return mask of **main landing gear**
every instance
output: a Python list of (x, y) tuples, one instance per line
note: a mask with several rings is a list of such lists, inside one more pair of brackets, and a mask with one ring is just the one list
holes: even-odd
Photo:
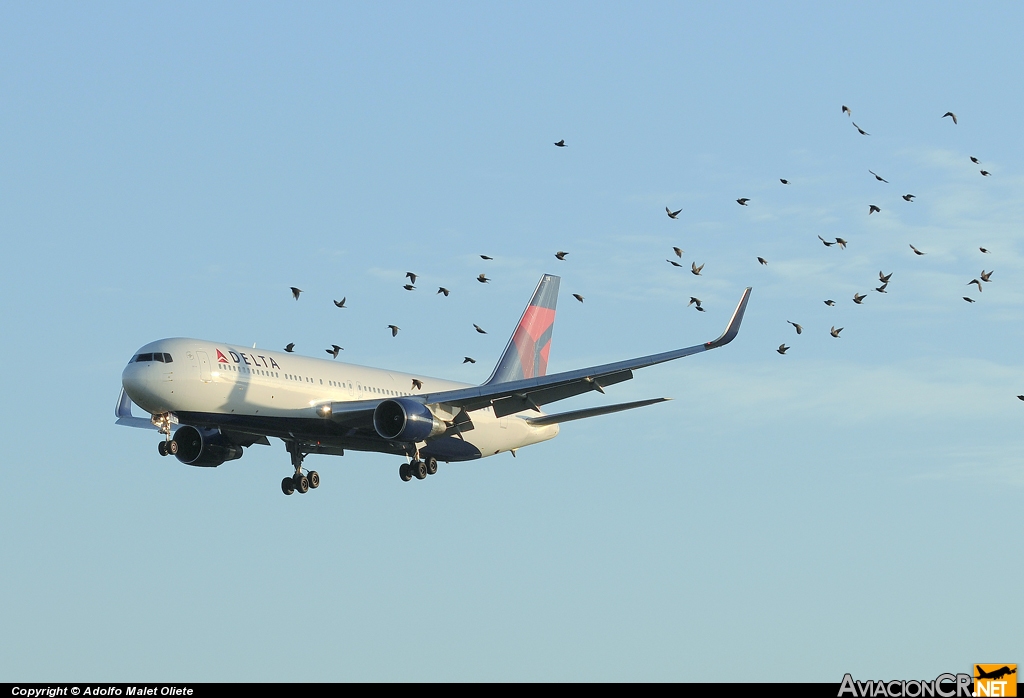
[(433, 457), (428, 456), (424, 461), (414, 458), (408, 463), (404, 463), (400, 466), (399, 473), (401, 479), (406, 482), (410, 481), (414, 477), (420, 480), (424, 479), (429, 475), (436, 474), (438, 466), (437, 459)]
[(282, 492), (286, 495), (290, 495), (297, 491), (301, 494), (305, 494), (311, 489), (319, 488), (320, 480), (317, 471), (308, 471), (303, 475), (302, 463), (306, 454), (302, 452), (298, 444), (293, 442), (287, 442), (287, 449), (291, 457), (291, 463), (295, 470), (294, 475), (283, 479), (281, 484)]

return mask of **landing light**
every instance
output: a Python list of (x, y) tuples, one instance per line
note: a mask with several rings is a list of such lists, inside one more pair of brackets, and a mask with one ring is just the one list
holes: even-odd
[(332, 411), (330, 404), (325, 404), (320, 406), (318, 411), (325, 417), (330, 415)]

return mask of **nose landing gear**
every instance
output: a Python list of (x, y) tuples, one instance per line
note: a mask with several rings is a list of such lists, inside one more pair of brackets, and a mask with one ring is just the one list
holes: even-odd
[(158, 451), (161, 456), (174, 455), (178, 454), (178, 444), (172, 439), (171, 430), (171, 425), (177, 423), (177, 419), (169, 413), (153, 414), (150, 421), (157, 427), (160, 434), (164, 435), (164, 440), (158, 444)]

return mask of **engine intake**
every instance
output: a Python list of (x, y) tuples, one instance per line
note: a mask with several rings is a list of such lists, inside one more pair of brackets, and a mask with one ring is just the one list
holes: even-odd
[(447, 427), (422, 403), (412, 400), (399, 398), (385, 400), (378, 404), (374, 411), (373, 418), (374, 428), (381, 437), (387, 440), (416, 443), (444, 432)]
[(215, 467), (229, 460), (239, 459), (243, 454), (243, 447), (232, 443), (217, 430), (202, 429), (191, 426), (182, 426), (176, 430), (173, 440), (177, 445), (176, 458), (184, 464), (201, 467)]

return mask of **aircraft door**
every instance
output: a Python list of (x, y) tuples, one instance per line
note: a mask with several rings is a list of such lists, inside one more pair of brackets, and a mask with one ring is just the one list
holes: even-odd
[(199, 360), (200, 376), (202, 381), (208, 383), (212, 381), (211, 370), (211, 366), (208, 354), (203, 351), (196, 351)]

